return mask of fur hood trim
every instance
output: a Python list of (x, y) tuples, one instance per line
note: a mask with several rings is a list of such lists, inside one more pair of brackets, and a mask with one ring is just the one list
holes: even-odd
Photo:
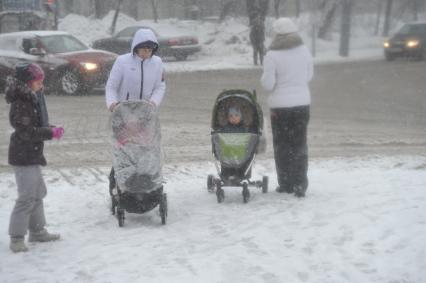
[(296, 33), (289, 33), (291, 34), (276, 35), (271, 44), (269, 48), (271, 50), (285, 50), (294, 48), (298, 46), (303, 45), (303, 41), (300, 36)]

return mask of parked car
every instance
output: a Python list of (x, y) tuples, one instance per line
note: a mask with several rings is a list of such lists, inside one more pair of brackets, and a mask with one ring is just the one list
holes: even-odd
[(4, 85), (5, 78), (9, 75), (13, 75), (14, 67), (17, 62), (34, 62), (40, 65), (44, 71), (46, 76), (45, 81), (45, 87), (47, 91), (57, 91), (64, 94), (73, 95), (79, 94), (90, 91), (93, 87), (102, 86), (104, 85), (117, 55), (113, 53), (101, 50), (95, 50), (90, 48), (75, 37), (66, 32), (58, 31), (27, 31), (11, 33), (0, 34), (0, 86)]
[(408, 23), (402, 26), (399, 31), (388, 40), (384, 42), (384, 53), (386, 60), (391, 61), (398, 57), (407, 56), (422, 59), (426, 56), (426, 22), (422, 23), (417, 22), (415, 23)]
[[(159, 43), (158, 55), (161, 57), (167, 57), (169, 56), (174, 57), (178, 60), (185, 60), (188, 56), (200, 51), (201, 47), (196, 36), (179, 34), (179, 31), (170, 29), (170, 27), (158, 27), (155, 29), (151, 27), (140, 25), (130, 26), (118, 32), (113, 37), (96, 40), (92, 43), (92, 47), (109, 51), (119, 54), (124, 54), (130, 52), (131, 44), (134, 35), (136, 31), (142, 28), (147, 28), (152, 30), (158, 39)], [(174, 35), (167, 35), (172, 34)]]

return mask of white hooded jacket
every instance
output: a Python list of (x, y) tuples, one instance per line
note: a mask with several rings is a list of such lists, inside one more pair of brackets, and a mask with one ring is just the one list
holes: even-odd
[[(114, 63), (109, 76), (106, 86), (106, 103), (109, 110), (111, 104), (128, 100), (130, 101), (145, 100), (153, 102), (158, 106), (160, 105), (164, 96), (166, 88), (164, 80), (164, 70), (162, 61), (160, 57), (154, 55), (150, 58), (144, 60), (132, 52), (135, 46), (143, 42), (152, 41), (159, 44), (153, 32), (148, 29), (140, 29), (135, 34), (131, 46), (130, 53), (119, 56)], [(141, 87), (143, 88), (142, 94)]]
[(313, 76), (313, 62), (311, 54), (306, 46), (298, 43), (297, 34), (292, 36), (277, 36), (273, 43), (275, 46), (273, 49), (268, 51), (264, 59), (263, 74), (261, 78), (261, 82), (264, 89), (270, 92), (268, 100), (268, 104), (270, 108), (286, 108), (310, 105), (311, 99), (309, 87), (309, 83)]

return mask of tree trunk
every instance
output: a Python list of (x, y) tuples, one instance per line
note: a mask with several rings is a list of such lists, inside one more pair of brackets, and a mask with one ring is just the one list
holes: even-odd
[(397, 15), (394, 14), (394, 16), (397, 20), (398, 19), (402, 18), (405, 13), (410, 7), (412, 3), (413, 0), (410, 0), (400, 3), (399, 9), (397, 11)]
[(95, 17), (96, 19), (100, 19), (103, 15), (102, 14), (102, 6), (104, 1), (102, 0), (94, 0), (94, 11)]
[(281, 0), (274, 0), (274, 14), (276, 19), (278, 19), (280, 16), (279, 9)]
[(379, 29), (381, 20), (382, 9), (382, 5), (383, 1), (381, 0), (378, 1), (377, 10), (376, 20), (374, 34), (376, 37), (379, 33)]
[(413, 19), (414, 21), (418, 21), (418, 10), (420, 9), (419, 0), (413, 0)]
[(340, 38), (340, 42), (339, 55), (345, 57), (349, 56), (350, 36), (351, 20), (352, 0), (342, 0), (342, 8), (341, 23)]
[(116, 26), (117, 19), (120, 11), (121, 3), (122, 5), (122, 0), (118, 0), (114, 15), (111, 27), (110, 29), (110, 33), (113, 34), (114, 34)]
[[(322, 20), (318, 31), (318, 37), (322, 39), (327, 39), (327, 35), (331, 27), (334, 20), (335, 20), (335, 16), (338, 4), (338, 0), (332, 0), (325, 3), (324, 2), (324, 7)], [(340, 0), (343, 1), (345, 0)]]
[(296, 16), (298, 19), (301, 13), (301, 0), (296, 0)]
[(225, 0), (223, 4), (222, 5), (220, 13), (219, 22), (222, 22), (225, 18), (230, 12), (235, 4), (233, 0)]
[(385, 16), (383, 30), (383, 36), (387, 36), (389, 35), (390, 23), (391, 16), (392, 12), (392, 8), (393, 0), (388, 0), (386, 1)]
[(249, 25), (253, 25), (253, 21), (255, 20), (260, 21), (263, 25), (265, 20), (269, 9), (269, 0), (246, 0), (246, 5), (247, 13), (249, 20)]
[(315, 57), (316, 55), (317, 48), (316, 44), (317, 34), (317, 28), (319, 20), (319, 8), (321, 4), (318, 0), (310, 0), (309, 4), (310, 6), (310, 16), (309, 16), (311, 28), (310, 32), (311, 40), (311, 51), (313, 56)]
[(65, 14), (69, 14), (74, 12), (74, 1), (72, 0), (65, 0), (67, 1), (63, 1), (63, 9)]
[(159, 22), (158, 21), (158, 5), (157, 0), (151, 0), (152, 9), (153, 13), (153, 18), (155, 23)]
[(58, 30), (59, 20), (59, 14), (60, 8), (59, 1), (55, 1), (54, 6), (54, 30)]

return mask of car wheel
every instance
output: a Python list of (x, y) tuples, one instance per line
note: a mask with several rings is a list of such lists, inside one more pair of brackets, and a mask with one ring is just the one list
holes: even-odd
[(179, 54), (175, 55), (176, 60), (181, 61), (185, 61), (187, 59), (188, 55), (186, 54)]
[(58, 81), (59, 86), (58, 87), (59, 92), (63, 94), (70, 95), (76, 95), (81, 93), (82, 89), (82, 84), (81, 82), (80, 75), (76, 72), (72, 70), (65, 70), (60, 77)]

